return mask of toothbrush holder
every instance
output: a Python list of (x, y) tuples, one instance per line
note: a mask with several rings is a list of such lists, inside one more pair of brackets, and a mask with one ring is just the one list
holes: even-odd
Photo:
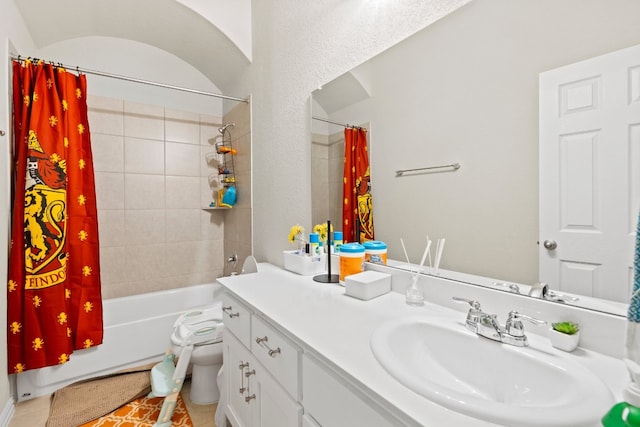
[(411, 283), (406, 291), (406, 304), (413, 306), (420, 306), (424, 305), (424, 294), (422, 288), (418, 284), (420, 278), (420, 274), (413, 274)]

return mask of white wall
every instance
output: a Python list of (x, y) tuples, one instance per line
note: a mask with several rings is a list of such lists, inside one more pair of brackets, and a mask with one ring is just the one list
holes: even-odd
[[(11, 100), (9, 96), (10, 78), (3, 78), (0, 84), (0, 130), (4, 131), (5, 135), (0, 137), (0, 178), (0, 261), (0, 283), (7, 284), (7, 263), (9, 208), (10, 191), (9, 186), (9, 151), (11, 131), (10, 108)], [(9, 58), (12, 49), (34, 49), (34, 44), (26, 29), (22, 18), (12, 0), (0, 0), (0, 48), (0, 69), (4, 70), (0, 75), (9, 76), (11, 66)], [(12, 407), (9, 381), (6, 375), (0, 374), (0, 412)], [(0, 348), (6, 348), (6, 316), (3, 315), (0, 319)], [(0, 294), (0, 313), (6, 313), (7, 308), (6, 295), (6, 286), (2, 286)], [(6, 351), (0, 351), (0, 369), (6, 373), (7, 362)], [(2, 420), (3, 414), (0, 414), (0, 424)]]
[[(19, 51), (24, 56), (35, 56), (72, 66), (156, 82), (213, 93), (220, 93), (219, 89), (198, 70), (173, 54), (146, 44), (129, 40), (98, 36), (89, 36), (55, 43), (33, 52)], [(172, 109), (210, 114), (219, 117), (223, 116), (221, 99), (105, 77), (87, 74), (87, 83), (92, 95), (111, 97), (139, 103), (152, 104)]]
[(229, 37), (249, 60), (251, 60), (251, 0), (176, 0), (198, 13), (211, 22)]
[[(640, 15), (640, 3), (628, 0), (605, 2), (570, 0), (559, 3), (551, 1), (524, 2), (478, 0), (455, 12), (370, 61), (370, 103), (358, 103), (331, 114), (330, 119), (345, 123), (371, 118), (371, 157), (376, 237), (387, 242), (390, 258), (405, 259), (398, 240), (403, 237), (414, 263), (424, 249), (426, 234), (432, 238), (447, 237), (447, 244), (442, 266), (448, 269), (524, 283), (537, 282), (538, 272), (538, 74), (543, 71), (613, 50), (640, 43), (640, 30), (636, 17)], [(395, 177), (395, 170), (454, 163), (459, 162), (464, 166), (456, 172)]]
[[(573, 0), (524, 2), (478, 0), (457, 11), (403, 43), (401, 47), (376, 58), (373, 93), (376, 99), (372, 121), (372, 180), (377, 237), (391, 243), (390, 257), (403, 259), (398, 240), (404, 236), (414, 260), (422, 253), (425, 236), (448, 238), (442, 268), (526, 283), (536, 283), (538, 279), (538, 75), (543, 71), (640, 43), (640, 2), (628, 0), (614, 0), (605, 2)], [(395, 178), (394, 170), (453, 163), (460, 162), (463, 167), (456, 172), (411, 176)]]
[[(252, 96), (253, 147), (254, 253), (258, 259), (282, 265), (282, 251), (288, 249), (287, 235), (290, 227), (298, 222), (307, 228), (311, 226), (311, 178), (310, 109), (309, 96), (313, 90), (428, 25), (452, 10), (464, 4), (465, 0), (436, 1), (398, 0), (392, 2), (379, 0), (334, 0), (320, 1), (275, 0), (267, 2), (255, 0), (252, 2), (254, 61), (249, 70)], [(242, 92), (240, 82), (237, 91)]]

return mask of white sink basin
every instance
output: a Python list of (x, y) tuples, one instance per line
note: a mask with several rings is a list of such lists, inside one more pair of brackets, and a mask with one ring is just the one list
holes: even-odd
[(601, 380), (582, 365), (571, 360), (577, 356), (557, 353), (550, 348), (546, 350), (533, 346), (521, 348), (496, 342), (476, 335), (465, 328), (463, 323), (444, 318), (431, 319), (421, 318), (407, 318), (383, 324), (372, 334), (370, 342), (373, 353), (381, 365), (398, 381), (415, 392), (445, 407), (483, 420), (510, 426), (581, 426), (600, 425), (600, 420), (614, 403), (612, 393)]

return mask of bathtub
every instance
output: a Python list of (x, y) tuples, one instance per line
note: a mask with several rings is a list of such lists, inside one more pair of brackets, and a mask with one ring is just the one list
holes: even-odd
[(24, 372), (16, 376), (17, 400), (22, 401), (51, 393), (65, 386), (78, 381), (110, 374), (126, 368), (135, 367), (161, 360), (163, 355), (171, 345), (170, 337), (176, 318), (185, 311), (208, 304), (219, 298), (221, 291), (220, 285), (212, 283), (126, 297), (103, 300), (103, 319), (104, 335), (103, 344), (93, 348), (74, 351), (69, 362), (63, 365), (48, 367)]

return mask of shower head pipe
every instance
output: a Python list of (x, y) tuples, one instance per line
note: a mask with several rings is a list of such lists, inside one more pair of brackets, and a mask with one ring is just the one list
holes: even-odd
[(219, 133), (224, 135), (224, 132), (228, 130), (229, 127), (235, 127), (235, 123), (228, 123), (230, 124), (226, 124), (219, 128), (218, 129)]

